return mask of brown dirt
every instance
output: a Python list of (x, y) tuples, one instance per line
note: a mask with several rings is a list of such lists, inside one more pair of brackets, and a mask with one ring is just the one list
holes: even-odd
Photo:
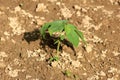
[[(62, 0), (9, 0), (0, 0), (0, 80), (119, 80), (120, 78), (120, 23), (120, 1), (118, 0)], [(51, 56), (51, 54), (55, 55), (55, 46), (51, 45), (52, 42), (48, 39), (47, 43), (51, 43), (50, 44), (40, 43), (42, 42), (39, 36), (39, 28), (46, 22), (54, 21), (59, 19), (69, 19), (70, 22), (77, 26), (77, 28), (83, 32), (85, 36), (86, 40), (88, 44), (87, 47), (80, 43), (79, 47), (75, 48), (76, 52), (76, 55), (74, 55), (74, 51), (66, 45), (63, 46), (63, 50), (59, 56), (60, 60), (57, 62), (55, 61), (50, 64), (48, 60)], [(70, 76), (63, 75), (66, 69), (71, 72)]]

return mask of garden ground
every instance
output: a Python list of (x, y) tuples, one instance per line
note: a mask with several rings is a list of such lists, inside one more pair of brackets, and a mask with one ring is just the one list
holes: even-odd
[[(0, 0), (0, 80), (119, 80), (120, 78), (120, 0)], [(74, 52), (69, 46), (65, 45), (62, 46), (62, 50), (59, 54), (59, 61), (50, 62), (49, 59), (51, 56), (56, 54), (56, 50), (54, 45), (52, 41), (48, 37), (47, 41), (42, 41), (40, 38), (39, 30), (44, 23), (49, 22), (56, 20), (60, 20), (63, 19), (67, 19), (79, 29), (83, 32), (87, 43), (87, 47), (80, 41), (79, 47), (75, 48)], [(69, 75), (65, 74), (67, 70)]]

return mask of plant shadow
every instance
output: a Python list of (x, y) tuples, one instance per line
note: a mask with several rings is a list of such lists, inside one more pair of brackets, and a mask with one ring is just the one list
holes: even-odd
[[(42, 47), (42, 48), (46, 49), (46, 45), (47, 46), (52, 49), (57, 49), (57, 44), (54, 44), (54, 41), (57, 39), (54, 37), (52, 37), (48, 34), (47, 33), (44, 40), (41, 35), (41, 40), (40, 44)], [(60, 48), (61, 50), (61, 47)]]
[[(43, 48), (47, 53), (48, 51), (47, 47), (46, 49), (47, 45), (50, 49), (55, 49), (56, 51), (57, 47), (57, 44), (54, 44), (55, 40), (59, 39), (56, 37), (51, 37), (47, 32), (45, 37), (47, 38), (43, 39), (42, 36), (41, 37), (40, 33), (39, 29), (34, 29), (33, 31), (29, 32), (25, 32), (23, 36), (22, 40), (24, 40), (29, 44), (31, 44), (29, 43), (37, 40), (40, 40), (40, 43), (39, 44), (41, 48)], [(63, 45), (60, 46), (60, 50), (62, 53), (63, 49), (63, 46), (66, 45), (68, 46), (66, 47), (70, 47), (74, 52), (76, 55), (76, 52), (73, 46), (70, 42), (65, 39), (66, 40), (63, 40), (61, 44)]]
[(30, 45), (30, 42), (35, 41), (39, 39), (40, 39), (40, 34), (39, 29), (34, 29), (33, 31), (29, 32), (25, 32), (23, 36), (22, 40), (26, 40)]

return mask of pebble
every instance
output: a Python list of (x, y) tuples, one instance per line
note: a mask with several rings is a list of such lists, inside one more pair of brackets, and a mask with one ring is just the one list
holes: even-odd
[(13, 70), (13, 68), (9, 65), (7, 65), (5, 71), (10, 77), (17, 77), (18, 76), (18, 72), (21, 71), (17, 69)]
[(15, 7), (15, 12), (17, 12), (21, 11), (21, 7), (20, 6), (16, 6), (18, 7)]
[(56, 5), (60, 6), (62, 4), (60, 2), (56, 2)]
[(80, 59), (78, 58), (83, 58), (82, 50), (81, 52), (80, 50), (77, 54), (77, 58)]
[(120, 55), (120, 52), (115, 51), (111, 52), (115, 55), (113, 56), (117, 56)]
[(74, 5), (75, 10), (80, 10), (82, 8), (80, 6), (76, 5)]
[(9, 36), (10, 34), (6, 31), (5, 30), (4, 35)]
[(76, 12), (77, 16), (81, 16), (81, 12), (79, 11)]
[(47, 10), (46, 9), (46, 5), (45, 7), (44, 3), (40, 3), (37, 5), (36, 12), (46, 12)]
[(78, 61), (73, 61), (71, 62), (72, 66), (76, 67), (76, 68), (80, 66), (80, 62)]
[(58, 64), (58, 62), (56, 61), (52, 62), (51, 65), (52, 67), (56, 67)]
[(8, 72), (9, 76), (13, 77), (17, 77), (18, 75), (18, 71), (20, 70), (11, 70)]
[(83, 8), (80, 10), (85, 13), (87, 12), (87, 9)]
[(61, 9), (61, 14), (65, 17), (63, 18), (67, 18), (65, 19), (72, 17), (73, 14), (72, 13), (67, 7), (65, 7)]
[(87, 52), (88, 53), (89, 53), (93, 50), (92, 49), (93, 46), (89, 44), (89, 46), (88, 44), (85, 48)]
[(42, 20), (40, 20), (42, 19), (37, 19), (37, 25), (42, 25), (46, 22)]
[(102, 71), (101, 71), (97, 74), (101, 76), (106, 76), (106, 73)]

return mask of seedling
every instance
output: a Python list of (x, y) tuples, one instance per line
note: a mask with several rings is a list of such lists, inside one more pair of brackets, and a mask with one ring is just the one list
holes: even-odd
[(63, 73), (65, 76), (70, 77), (72, 73), (68, 70), (65, 70)]
[(85, 42), (84, 37), (82, 32), (77, 29), (74, 25), (70, 24), (69, 24), (67, 20), (56, 20), (58, 21), (48, 22), (50, 23), (45, 23), (40, 30), (41, 35), (43, 39), (46, 39), (46, 35), (47, 33), (52, 37), (56, 37), (54, 41), (55, 41), (54, 44), (57, 44), (57, 54), (59, 51), (59, 49), (61, 45), (61, 42), (66, 39), (67, 40), (74, 46), (77, 47), (79, 43), (80, 38), (85, 44)]
[(49, 60), (50, 62), (54, 61), (58, 61), (59, 59), (59, 57), (57, 56), (53, 56), (55, 57), (51, 57)]
[(66, 70), (62, 73), (66, 76), (72, 78), (72, 80), (78, 80), (79, 79), (78, 75), (73, 74), (71, 71), (67, 70)]

